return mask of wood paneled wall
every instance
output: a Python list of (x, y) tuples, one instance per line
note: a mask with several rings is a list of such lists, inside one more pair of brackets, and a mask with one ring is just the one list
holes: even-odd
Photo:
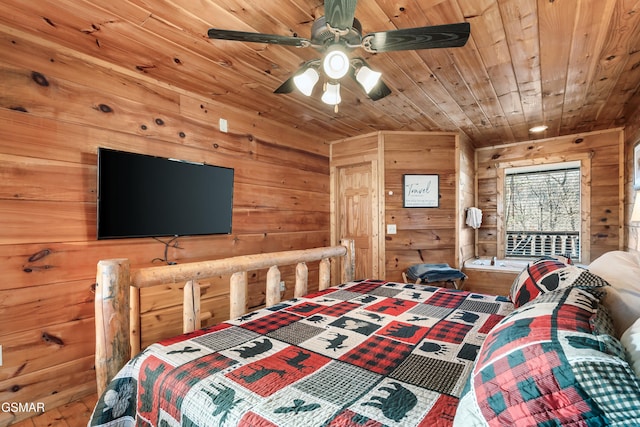
[[(155, 82), (139, 71), (102, 63), (64, 48), (0, 31), (0, 279), (0, 342), (3, 352), (3, 364), (0, 368), (0, 402), (43, 402), (48, 409), (95, 392), (93, 294), (97, 260), (105, 258), (128, 257), (135, 266), (147, 265), (164, 256), (164, 244), (152, 238), (96, 241), (96, 152), (98, 146), (208, 163), (235, 168), (233, 235), (181, 237), (168, 249), (168, 259), (178, 262), (268, 251), (308, 248), (329, 245), (329, 173), (328, 146), (320, 137), (268, 120), (259, 112), (231, 110), (221, 102)], [(179, 318), (180, 282), (144, 292), (142, 298), (144, 344), (180, 331), (165, 326), (166, 321)], [(212, 312), (211, 324), (228, 318), (226, 279), (213, 280), (205, 291), (202, 310)], [(0, 412), (0, 427), (34, 414), (13, 414)], [(281, 270), (288, 290), (285, 296), (292, 294), (294, 271)], [(253, 287), (251, 306), (263, 304), (263, 291)], [(228, 119), (229, 134), (218, 131), (218, 118)], [(310, 281), (316, 281), (318, 266), (310, 266)], [(264, 274), (258, 271), (253, 278), (254, 283)]]
[(457, 227), (458, 231), (457, 235), (458, 241), (456, 245), (458, 252), (457, 267), (461, 268), (464, 261), (475, 256), (475, 246), (477, 230), (466, 225), (466, 213), (468, 208), (477, 206), (476, 193), (477, 195), (476, 180), (475, 151), (473, 146), (467, 138), (462, 135), (458, 139), (456, 159), (458, 165), (456, 166), (457, 174), (458, 208), (458, 223)]
[[(402, 272), (412, 264), (423, 263), (446, 262), (453, 266), (458, 265), (458, 241), (460, 226), (460, 200), (461, 196), (458, 169), (461, 163), (467, 167), (469, 151), (465, 150), (466, 156), (461, 160), (457, 134), (448, 133), (420, 133), (384, 132), (385, 206), (385, 224), (397, 224), (397, 234), (393, 235), (386, 234), (385, 251), (386, 280), (402, 280)], [(403, 178), (403, 174), (439, 174), (439, 186), (440, 202), (438, 208), (403, 208)], [(470, 178), (466, 176), (462, 179), (466, 181)]]
[[(374, 209), (379, 209), (385, 218), (371, 227), (379, 231), (385, 238), (374, 240), (370, 246), (375, 246), (379, 256), (380, 270), (385, 272), (383, 279), (401, 281), (403, 271), (411, 265), (420, 263), (446, 262), (451, 265), (461, 267), (461, 257), (474, 251), (475, 232), (464, 225), (464, 209), (473, 205), (475, 196), (474, 150), (469, 140), (451, 132), (398, 132), (382, 131), (332, 142), (332, 166), (348, 165), (373, 162), (380, 175), (371, 184), (371, 191), (376, 193)], [(404, 174), (437, 174), (439, 178), (439, 206), (434, 208), (403, 208), (403, 178)], [(387, 234), (387, 227), (390, 223), (396, 225), (397, 234)]]
[(591, 165), (590, 202), (586, 216), (588, 234), (581, 239), (587, 239), (590, 246), (589, 257), (581, 260), (584, 264), (608, 251), (623, 248), (624, 189), (622, 182), (624, 172), (623, 155), (623, 129), (611, 130), (501, 146), (477, 149), (478, 199), (479, 206), (483, 211), (483, 226), (478, 230), (477, 251), (479, 256), (493, 256), (498, 255), (497, 231), (498, 205), (497, 171), (500, 165), (521, 165), (526, 161), (537, 164), (588, 157)]

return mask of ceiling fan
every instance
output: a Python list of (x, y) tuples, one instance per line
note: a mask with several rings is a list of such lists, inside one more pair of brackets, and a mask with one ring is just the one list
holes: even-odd
[(296, 89), (309, 96), (322, 73), (325, 77), (322, 99), (327, 104), (336, 106), (341, 102), (340, 93), (340, 80), (347, 75), (354, 79), (374, 102), (388, 95), (392, 92), (381, 79), (381, 73), (372, 70), (362, 57), (349, 58), (348, 53), (360, 47), (369, 53), (439, 48), (460, 47), (467, 43), (471, 26), (466, 22), (369, 33), (363, 36), (361, 23), (354, 17), (357, 0), (324, 0), (325, 15), (316, 19), (312, 26), (310, 39), (298, 37), (218, 29), (214, 28), (208, 29), (208, 38), (214, 39), (275, 44), (305, 48), (311, 46), (323, 54), (323, 58), (307, 61), (293, 75), (274, 91), (274, 93), (289, 93)]

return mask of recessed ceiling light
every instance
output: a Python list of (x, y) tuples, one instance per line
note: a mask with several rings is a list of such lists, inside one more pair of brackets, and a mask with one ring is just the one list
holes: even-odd
[(529, 129), (529, 132), (534, 133), (539, 133), (544, 131), (548, 129), (548, 126), (544, 125), (538, 125), (540, 126), (535, 126)]

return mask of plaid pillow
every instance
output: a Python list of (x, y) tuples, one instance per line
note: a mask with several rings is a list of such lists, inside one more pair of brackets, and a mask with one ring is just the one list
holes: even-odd
[(472, 427), (501, 425), (518, 426), (523, 425), (544, 427), (561, 425), (582, 426), (612, 426), (623, 427), (640, 424), (640, 382), (620, 353), (618, 340), (608, 335), (598, 335), (593, 329), (591, 320), (601, 308), (598, 298), (586, 290), (569, 288), (541, 295), (540, 301), (517, 309), (501, 321), (488, 335), (481, 347), (470, 378), (455, 415), (454, 426)]
[(590, 290), (610, 285), (604, 279), (582, 268), (566, 263), (564, 257), (544, 257), (532, 263), (517, 276), (512, 285), (510, 292), (510, 298), (516, 308), (521, 306), (533, 300), (540, 294), (554, 291), (558, 289), (574, 287)]

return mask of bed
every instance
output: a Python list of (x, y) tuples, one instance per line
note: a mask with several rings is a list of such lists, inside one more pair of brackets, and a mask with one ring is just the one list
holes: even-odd
[[(129, 332), (123, 325), (129, 316), (121, 310), (107, 313), (105, 305), (123, 307), (111, 303), (128, 295), (127, 290), (147, 286), (145, 280), (161, 284), (165, 273), (176, 281), (178, 265), (133, 272), (121, 269), (122, 259), (112, 263), (118, 271), (103, 268), (98, 274), (97, 319), (98, 344), (96, 366), (103, 388), (89, 425), (96, 426), (148, 425), (153, 426), (232, 426), (401, 425), (451, 425), (458, 401), (478, 350), (487, 332), (513, 308), (505, 297), (482, 295), (425, 285), (369, 280), (352, 280), (353, 260), (348, 242), (338, 247), (324, 248), (324, 253), (347, 262), (334, 262), (333, 271), (341, 273), (336, 286), (326, 286), (326, 272), (318, 291), (308, 294), (300, 283), (297, 297), (284, 301), (268, 301), (264, 308), (248, 313), (236, 308), (229, 321), (204, 329), (195, 327), (185, 334), (153, 344), (139, 353), (122, 368), (110, 366), (112, 374), (105, 373), (105, 365), (123, 363), (127, 356), (119, 356)], [(245, 260), (220, 261), (232, 275), (232, 292), (237, 286), (233, 279), (247, 269)], [(283, 252), (259, 261), (258, 269), (282, 262)], [(219, 270), (200, 266), (195, 268), (200, 276), (220, 274)], [(178, 280), (192, 278), (194, 269), (182, 266), (187, 272), (180, 275)], [(298, 263), (301, 252), (286, 256)], [(325, 255), (320, 262), (330, 271)], [(124, 288), (115, 286), (124, 279)], [(231, 308), (244, 305), (237, 301)], [(123, 330), (113, 331), (114, 324)], [(103, 318), (112, 321), (99, 324)]]
[[(353, 259), (349, 245), (321, 249), (322, 253), (343, 259), (340, 278), (332, 287), (322, 272), (318, 291), (305, 293), (304, 267), (296, 269), (301, 279), (294, 299), (279, 302), (273, 288), (280, 278), (271, 266), (267, 281), (267, 302), (264, 308), (247, 313), (240, 310), (246, 269), (267, 267), (283, 257), (293, 261), (291, 256), (263, 254), (260, 260), (218, 260), (213, 268), (210, 264), (163, 271), (98, 271), (98, 285), (103, 301), (97, 302), (96, 326), (110, 332), (97, 331), (96, 365), (100, 395), (88, 426), (346, 426), (477, 426), (504, 425), (508, 419), (519, 425), (558, 425), (556, 411), (575, 425), (617, 425), (613, 419), (640, 423), (640, 383), (624, 358), (624, 348), (612, 335), (612, 324), (598, 302), (607, 281), (561, 262), (528, 267), (514, 284), (510, 298), (412, 283), (400, 283), (371, 279), (353, 280)], [(100, 322), (122, 316), (122, 304), (114, 304), (116, 294), (127, 296), (118, 283), (134, 288), (166, 280), (165, 271), (175, 280), (187, 280), (194, 275), (216, 274), (222, 269), (231, 273), (232, 312), (229, 320), (208, 328), (199, 328), (192, 321), (197, 312), (197, 303), (185, 310), (185, 334), (150, 345), (128, 362), (108, 350), (124, 350), (121, 322)], [(611, 359), (617, 373), (613, 383), (575, 374), (574, 353), (567, 357), (564, 370), (549, 362), (549, 373), (540, 374), (543, 382), (561, 371), (563, 387), (574, 394), (545, 396), (520, 349), (529, 347), (531, 338), (544, 355), (546, 348), (564, 356), (562, 342), (557, 349), (543, 340), (557, 335), (567, 339), (588, 354), (587, 372)], [(533, 417), (518, 399), (536, 396), (535, 408), (547, 411)], [(523, 368), (505, 378), (514, 354)], [(615, 349), (596, 361), (596, 351), (606, 344)], [(320, 260), (323, 271), (331, 270), (326, 257), (306, 257)], [(625, 389), (601, 391), (601, 385), (609, 387), (623, 384)], [(612, 396), (620, 397), (613, 406), (603, 402)], [(185, 293), (193, 302), (198, 286)], [(106, 311), (104, 305), (118, 306), (117, 314)], [(533, 316), (553, 320), (538, 323), (529, 319)], [(550, 287), (552, 275), (563, 282)], [(545, 330), (531, 334), (533, 324)], [(589, 389), (600, 393), (595, 399), (588, 395)], [(584, 350), (594, 342), (597, 349)], [(500, 381), (492, 379), (499, 369)], [(575, 383), (567, 383), (575, 375)]]

